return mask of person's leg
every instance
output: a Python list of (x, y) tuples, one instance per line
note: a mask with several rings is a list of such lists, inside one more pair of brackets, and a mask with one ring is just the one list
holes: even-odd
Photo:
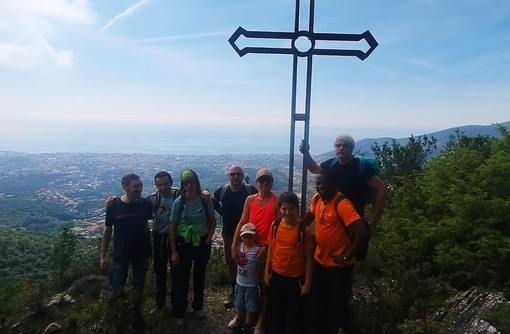
[(294, 334), (300, 333), (304, 333), (304, 315), (302, 306), (303, 302), (301, 295), (301, 284), (302, 278), (294, 277), (289, 277), (284, 281), (286, 282), (285, 287), (285, 297), (286, 301), (285, 308), (286, 312), (285, 317), (285, 328)]
[(329, 324), (334, 320), (329, 317), (334, 313), (331, 312), (332, 302), (335, 297), (334, 294), (333, 280), (329, 274), (328, 269), (317, 264), (316, 266), (312, 283), (314, 285), (314, 289), (316, 300), (315, 304), (316, 308), (315, 330), (319, 333), (331, 333)]
[(267, 308), (265, 314), (265, 319), (263, 328), (265, 329), (267, 333), (272, 333), (276, 334), (285, 332), (285, 327), (287, 311), (288, 307), (290, 307), (287, 302), (288, 279), (280, 274), (273, 272), (269, 284), (267, 300)]
[[(170, 286), (170, 306), (172, 310), (171, 312), (173, 313), (174, 304), (175, 296), (175, 290), (176, 292), (175, 283), (174, 272), (172, 264), (170, 262), (170, 281), (171, 279)], [(167, 242), (168, 252), (168, 259), (172, 258), (171, 257), (171, 251), (170, 242), (168, 238)]]
[(153, 248), (154, 252), (153, 259), (153, 269), (155, 274), (156, 286), (156, 291), (155, 295), (156, 301), (156, 308), (161, 309), (165, 306), (166, 302), (167, 290), (167, 270), (168, 262), (168, 235), (158, 233), (154, 231), (153, 236)]
[(202, 238), (200, 245), (198, 247), (194, 247), (193, 268), (193, 285), (194, 295), (192, 307), (194, 311), (202, 311), (204, 304), (204, 296), (205, 282), (206, 270), (208, 262), (210, 257), (211, 249), (211, 245), (207, 245), (205, 242), (205, 238)]
[(264, 282), (263, 280), (265, 267), (265, 260), (261, 262), (260, 267), (259, 278), (260, 280), (259, 285), (260, 293), (259, 306), (258, 319), (256, 327), (259, 330), (264, 328), (265, 314), (266, 314), (268, 294), (269, 292), (268, 288)]
[(244, 299), (246, 310), (246, 314), (245, 321), (246, 327), (250, 328), (256, 325), (257, 318), (257, 314), (259, 309), (259, 291), (258, 287), (249, 287), (245, 288)]
[(224, 254), (227, 272), (231, 290), (228, 295), (226, 300), (224, 301), (224, 305), (229, 308), (233, 303), (234, 297), (237, 272), (237, 266), (234, 261), (231, 255), (231, 248), (233, 240), (233, 235), (223, 232), (222, 234), (223, 242)]
[(174, 314), (177, 319), (183, 319), (185, 315), (188, 303), (188, 296), (189, 282), (192, 264), (192, 246), (183, 242), (183, 240), (178, 240), (176, 245), (179, 256), (179, 264), (172, 267), (174, 282), (173, 288), (175, 288), (174, 293)]
[(347, 330), (349, 329), (350, 318), (349, 305), (351, 277), (353, 266), (341, 267), (334, 267), (326, 268), (318, 266), (317, 284), (318, 288), (317, 299), (317, 303), (319, 310), (320, 318), (318, 322), (320, 333), (337, 333), (340, 328)]
[(234, 302), (236, 311), (236, 317), (230, 321), (227, 327), (232, 330), (236, 330), (240, 328), (245, 323), (246, 311), (245, 298), (245, 294), (246, 288), (238, 285), (236, 285), (235, 290), (235, 298)]
[(139, 258), (131, 260), (132, 270), (132, 276), (133, 298), (133, 303), (136, 308), (141, 308), (143, 300), (143, 291), (146, 275), (149, 265), (149, 258)]
[(110, 270), (109, 279), (109, 291), (114, 292), (118, 291), (126, 282), (128, 273), (128, 263), (119, 262), (112, 259)]
[(346, 333), (350, 332), (351, 326), (351, 317), (350, 300), (352, 297), (352, 277), (354, 266), (347, 266), (339, 269), (336, 273), (336, 286), (338, 290), (338, 299), (337, 308), (335, 311), (336, 318), (339, 320), (338, 327), (343, 329)]

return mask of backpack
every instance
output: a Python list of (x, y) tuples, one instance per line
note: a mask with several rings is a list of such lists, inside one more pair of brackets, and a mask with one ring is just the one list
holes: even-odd
[[(220, 203), (225, 194), (227, 189), (228, 189), (229, 185), (228, 183), (224, 185), (223, 185), (221, 189), (219, 199), (219, 201)], [(246, 190), (248, 196), (252, 194), (253, 194), (251, 185), (249, 184), (244, 183), (244, 186)]]
[[(162, 198), (162, 196), (160, 192), (158, 190), (157, 192), (151, 195), (151, 196), (155, 196), (155, 202), (153, 206), (153, 212), (155, 213), (160, 206)], [(175, 188), (171, 188), (172, 190), (172, 195), (174, 202), (178, 195), (179, 189)]]
[[(380, 171), (375, 158), (368, 156), (364, 156), (357, 154), (353, 157), (360, 159), (359, 160), (358, 170), (356, 176), (364, 180), (366, 176), (367, 171), (371, 170), (375, 171), (375, 175), (379, 175)], [(374, 203), (376, 198), (374, 190), (365, 182), (363, 182), (363, 191), (365, 203)]]
[[(373, 189), (365, 182), (367, 171), (375, 171), (374, 175), (379, 175), (380, 171), (375, 158), (369, 156), (365, 156), (357, 154), (353, 157), (359, 160), (358, 168), (355, 177), (357, 178), (357, 182), (361, 181), (363, 189), (365, 204), (369, 203), (373, 203), (375, 200), (375, 194)], [(338, 159), (333, 159), (329, 166), (330, 168), (337, 163), (338, 163)]]
[[(353, 254), (358, 262), (366, 259), (367, 257), (369, 245), (370, 237), (370, 227), (366, 221), (362, 218), (362, 224), (367, 230), (367, 237), (363, 239), (356, 253)], [(343, 195), (339, 195), (335, 200), (335, 212), (340, 220), (341, 220), (342, 224), (341, 224), (352, 243), (353, 239), (347, 227), (340, 216), (338, 214), (337, 208), (341, 201), (348, 198)], [(313, 198), (316, 205), (320, 198), (320, 197), (318, 194)]]
[[(298, 244), (301, 243), (305, 244), (304, 243), (305, 237), (305, 229), (306, 225), (301, 219), (299, 223), (298, 234), (297, 238)], [(276, 233), (277, 235), (278, 228), (282, 220), (282, 217), (277, 217), (274, 222), (272, 231), (273, 239), (276, 240)], [(304, 251), (304, 246), (303, 249)]]

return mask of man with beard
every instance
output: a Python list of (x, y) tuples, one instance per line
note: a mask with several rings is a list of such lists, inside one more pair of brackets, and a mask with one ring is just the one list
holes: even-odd
[(125, 194), (115, 199), (111, 205), (107, 207), (106, 212), (105, 227), (103, 235), (100, 262), (101, 268), (107, 267), (109, 261), (108, 256), (108, 248), (113, 233), (114, 245), (109, 277), (109, 292), (116, 292), (124, 285), (127, 279), (129, 265), (132, 269), (133, 302), (133, 317), (136, 322), (143, 322), (141, 315), (141, 307), (145, 278), (152, 252), (151, 245), (150, 231), (148, 220), (153, 218), (151, 201), (141, 197), (142, 183), (138, 175), (131, 173), (123, 176), (121, 182)]

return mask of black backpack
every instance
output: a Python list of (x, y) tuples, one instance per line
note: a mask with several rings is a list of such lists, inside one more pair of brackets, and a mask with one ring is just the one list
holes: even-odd
[[(157, 210), (158, 210), (161, 203), (162, 197), (161, 193), (158, 191), (150, 196), (155, 196), (155, 202), (153, 206), (153, 211), (155, 214)], [(174, 202), (178, 195), (179, 189), (175, 188), (171, 188), (172, 190), (172, 195)]]
[[(222, 198), (224, 197), (225, 193), (229, 186), (228, 182), (227, 184), (223, 185), (220, 191), (219, 201), (221, 202)], [(246, 190), (248, 196), (252, 194), (253, 194), (252, 188), (250, 184), (243, 183)]]
[[(302, 220), (300, 220), (299, 224), (298, 235), (297, 237), (298, 243), (303, 242), (304, 244), (305, 232), (304, 234), (306, 225), (304, 224)], [(282, 217), (277, 217), (274, 222), (273, 224), (273, 228), (272, 232), (273, 236), (273, 239), (276, 240), (276, 234), (278, 230), (278, 228), (282, 220)]]
[[(357, 251), (354, 255), (357, 261), (364, 261), (367, 257), (368, 252), (370, 237), (370, 227), (366, 221), (362, 217), (362, 221), (363, 227), (367, 229), (366, 233), (367, 237), (363, 239)], [(335, 199), (335, 211), (338, 217), (342, 221), (342, 225), (346, 233), (352, 242), (353, 238), (347, 227), (339, 215), (337, 209), (339, 204), (342, 200), (349, 199), (342, 194)], [(315, 205), (321, 197), (317, 194), (314, 199)]]

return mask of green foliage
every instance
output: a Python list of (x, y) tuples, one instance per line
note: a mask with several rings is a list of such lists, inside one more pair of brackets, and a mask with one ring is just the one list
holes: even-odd
[(225, 263), (223, 249), (222, 247), (213, 246), (212, 249), (210, 258), (207, 267), (207, 274), (206, 278), (208, 284), (212, 285), (216, 285), (225, 284), (229, 282)]
[(403, 178), (407, 178), (411, 176), (416, 175), (422, 171), (428, 158), (436, 149), (436, 138), (424, 135), (417, 137), (411, 136), (405, 145), (400, 144), (396, 140), (392, 140), (391, 146), (387, 141), (381, 147), (376, 143), (371, 147), (381, 170), (381, 178), (393, 186), (399, 185)]
[(51, 251), (46, 261), (49, 274), (50, 281), (52, 288), (56, 291), (64, 289), (74, 280), (89, 274), (97, 273), (98, 254), (99, 252), (97, 248), (96, 239), (81, 238), (76, 235), (66, 226), (62, 226), (60, 232), (53, 239), (51, 243)]
[(16, 303), (17, 295), (19, 291), (15, 284), (10, 284), (8, 285), (3, 285), (0, 289), (0, 329), (4, 327), (16, 313), (17, 307)]
[(487, 321), (497, 328), (500, 333), (510, 333), (510, 303), (506, 303), (502, 304), (490, 311), (486, 315)]
[(410, 177), (401, 178), (393, 193), (393, 199), (385, 212), (379, 238), (374, 240), (372, 246), (390, 277), (396, 282), (399, 306), (395, 305), (390, 306), (401, 325), (399, 330), (405, 333), (434, 332), (434, 325), (427, 318), (450, 292), (450, 287), (465, 289), (475, 286), (509, 292), (510, 267), (502, 264), (510, 263), (510, 136), (507, 131), (502, 131), (502, 139), (475, 138), (471, 140), (458, 134), (441, 154), (423, 166), (423, 171)]
[(25, 276), (33, 279), (40, 280), (44, 279), (48, 275), (45, 270), (44, 259), (48, 256), (50, 248), (50, 238), (44, 235), (13, 230), (4, 227), (0, 227), (0, 287), (15, 282), (20, 282)]
[(130, 318), (129, 313), (129, 288), (127, 287), (114, 294), (112, 294), (105, 290), (101, 293), (97, 301), (92, 301), (86, 304), (85, 308), (73, 312), (66, 325), (73, 329), (78, 334), (110, 334), (117, 333), (119, 334), (128, 332), (127, 327), (126, 320)]
[(70, 283), (71, 273), (71, 267), (73, 263), (73, 258), (75, 253), (77, 242), (77, 238), (67, 226), (63, 226), (58, 234), (53, 239), (51, 245), (51, 251), (47, 261), (51, 280), (56, 288), (63, 288), (66, 284)]

